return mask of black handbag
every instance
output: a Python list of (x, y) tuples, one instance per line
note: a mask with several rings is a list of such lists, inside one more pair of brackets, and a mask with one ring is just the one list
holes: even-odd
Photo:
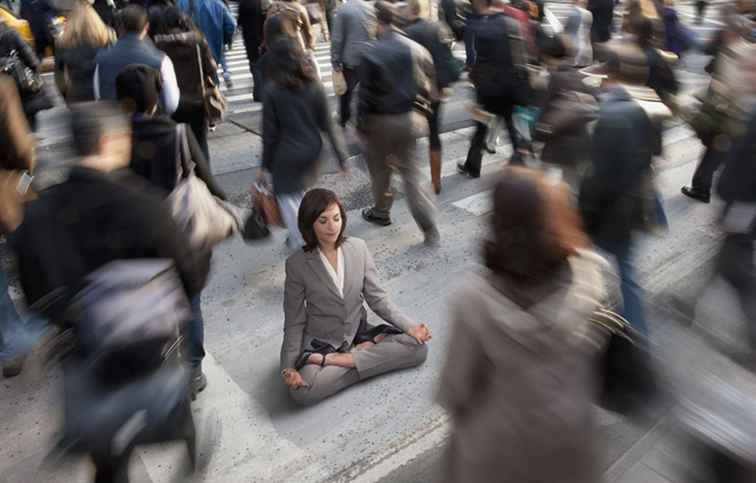
[(612, 310), (603, 307), (594, 311), (589, 321), (602, 329), (609, 337), (606, 349), (600, 359), (599, 390), (598, 404), (605, 409), (635, 419), (643, 419), (659, 401), (661, 392), (653, 366), (650, 352), (644, 336), (635, 330), (627, 320)]
[(8, 56), (0, 58), (0, 72), (8, 75), (13, 78), (17, 85), (21, 97), (26, 97), (37, 94), (41, 91), (44, 84), (40, 75), (33, 69), (27, 66), (19, 57), (18, 53), (15, 49), (10, 52)]

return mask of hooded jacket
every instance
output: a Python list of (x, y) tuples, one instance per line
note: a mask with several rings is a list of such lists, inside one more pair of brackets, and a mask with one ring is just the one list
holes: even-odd
[(450, 414), (452, 430), (444, 474), (447, 483), (477, 482), (481, 483), (506, 481), (536, 483), (595, 483), (600, 481), (599, 462), (596, 457), (593, 417), (597, 386), (597, 358), (606, 340), (588, 321), (590, 314), (614, 293), (609, 265), (600, 256), (581, 250), (547, 281), (533, 286), (523, 286), (510, 279), (490, 273), (472, 276), (452, 300), (450, 309), (452, 350), (441, 374), (438, 398)]

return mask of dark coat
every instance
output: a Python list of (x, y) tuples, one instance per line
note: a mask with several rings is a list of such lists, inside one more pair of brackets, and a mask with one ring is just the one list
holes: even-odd
[(443, 35), (440, 24), (419, 18), (407, 26), (404, 30), (408, 37), (422, 46), (430, 53), (434, 64), (436, 75), (437, 88), (442, 89), (447, 87), (457, 80), (450, 68), (450, 64), (453, 60), (453, 55), (448, 45), (444, 43)]
[(610, 241), (625, 241), (629, 239), (633, 230), (639, 227), (645, 206), (644, 193), (644, 184), (650, 172), (653, 155), (654, 126), (643, 108), (622, 88), (616, 88), (611, 92), (603, 95), (598, 118), (594, 131), (591, 149), (592, 169), (580, 185), (579, 204), (586, 230), (594, 239)]
[[(132, 122), (132, 132), (133, 138), (132, 149), (131, 170), (144, 178), (156, 187), (164, 191), (166, 195), (176, 187), (176, 123), (167, 116), (159, 116), (151, 117), (135, 116)], [(186, 132), (192, 159), (195, 164), (195, 172), (198, 178), (204, 181), (211, 193), (220, 198), (225, 200), (226, 196), (210, 172), (208, 164), (191, 130), (187, 127)]]
[(255, 59), (259, 58), (259, 50), (264, 38), (264, 27), (266, 15), (262, 5), (262, 0), (239, 0), (237, 24), (241, 29), (246, 47), (251, 58)]
[(735, 144), (726, 163), (717, 185), (717, 192), (721, 198), (729, 204), (736, 202), (756, 203), (756, 111), (751, 116), (745, 133)]
[(263, 105), (263, 154), (262, 167), (273, 174), (273, 190), (277, 195), (303, 191), (314, 181), (318, 174), (319, 162), (323, 144), (321, 133), (326, 133), (336, 153), (340, 166), (345, 167), (346, 155), (341, 137), (336, 134), (323, 87), (319, 82), (313, 81), (299, 89), (281, 87), (272, 82), (267, 89)]
[(67, 83), (65, 87), (67, 90), (65, 94), (67, 103), (89, 102), (95, 100), (93, 80), (96, 64), (95, 59), (97, 55), (104, 47), (88, 45), (82, 45), (70, 48), (57, 47), (55, 54), (55, 69), (61, 76), (67, 71)]
[(180, 32), (156, 36), (154, 40), (155, 46), (169, 57), (172, 61), (180, 92), (179, 111), (189, 112), (204, 108), (200, 80), (199, 63), (197, 57), (197, 47), (199, 45), (203, 71), (205, 78), (209, 77), (217, 82), (217, 65), (206, 41), (200, 32)]
[[(81, 167), (74, 167), (67, 180), (40, 193), (39, 198), (26, 206), (24, 222), (9, 239), (18, 257), (20, 280), (28, 304), (33, 304), (53, 291), (61, 288), (75, 292), (89, 273), (114, 260), (145, 258), (167, 258), (173, 260), (189, 297), (196, 295), (204, 287), (209, 269), (208, 258), (190, 247), (187, 237), (181, 233), (161, 199), (131, 188), (141, 182), (132, 175), (121, 173), (108, 174)], [(60, 321), (60, 312), (53, 310), (50, 316)], [(59, 307), (65, 307), (70, 299), (70, 292)]]

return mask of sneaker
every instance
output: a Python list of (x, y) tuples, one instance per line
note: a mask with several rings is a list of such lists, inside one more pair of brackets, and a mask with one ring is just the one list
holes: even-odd
[(233, 82), (231, 76), (229, 72), (224, 72), (223, 76), (224, 80), (225, 83), (228, 89), (232, 89), (233, 87)]
[(191, 386), (193, 397), (194, 397), (201, 392), (206, 388), (208, 383), (206, 376), (202, 370), (201, 366), (198, 366), (194, 368), (193, 367), (192, 372)]
[(25, 356), (20, 356), (13, 359), (9, 362), (3, 365), (2, 372), (4, 378), (10, 378), (18, 376), (22, 371), (25, 360)]
[(392, 224), (392, 220), (388, 217), (376, 216), (372, 208), (367, 208), (362, 211), (362, 217), (367, 221), (374, 224), (381, 226), (388, 226)]
[(684, 186), (681, 188), (681, 192), (688, 197), (704, 203), (710, 203), (710, 194), (701, 190), (697, 189), (693, 187)]

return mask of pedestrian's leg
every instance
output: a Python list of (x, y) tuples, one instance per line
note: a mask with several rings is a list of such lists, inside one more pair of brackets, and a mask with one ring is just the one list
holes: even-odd
[(340, 96), (340, 125), (344, 128), (351, 118), (351, 105), (354, 91), (355, 91), (358, 79), (357, 74), (355, 70), (344, 66), (342, 70), (347, 87), (347, 89), (343, 96)]
[(380, 125), (380, 120), (377, 118), (372, 121), (368, 127), (369, 131), (366, 135), (365, 144), (366, 149), (365, 154), (366, 161), (371, 179), (371, 183), (374, 199), (374, 205), (372, 209), (373, 216), (389, 219), (391, 208), (393, 204), (393, 194), (391, 188), (392, 168), (388, 165), (387, 158), (388, 154), (386, 150), (387, 139), (378, 131), (374, 130)]
[(440, 193), (441, 189), (442, 146), (441, 145), (440, 134), (441, 102), (437, 101), (431, 104), (431, 113), (428, 120), (429, 128), (429, 139), (430, 149), (429, 153), (431, 177), (432, 183), (436, 194)]
[(466, 66), (470, 69), (475, 63), (476, 58), (475, 45), (475, 36), (472, 28), (466, 27), (463, 35), (465, 47), (466, 59)]
[(204, 108), (198, 108), (193, 113), (190, 122), (190, 126), (203, 153), (207, 162), (209, 169), (211, 162), (207, 137), (208, 133), (209, 125)]
[[(438, 238), (435, 224), (435, 207), (430, 196), (420, 182), (421, 172), (415, 155), (416, 149), (416, 140), (413, 134), (403, 138), (396, 136), (394, 144), (394, 153), (397, 160), (397, 168), (402, 177), (405, 194), (413, 218), (423, 233), (427, 236)], [(411, 116), (407, 116), (407, 128), (401, 131), (412, 133), (412, 129), (408, 126), (411, 122)]]
[(696, 3), (696, 22), (697, 24), (701, 24), (703, 20), (705, 9), (707, 5), (707, 1), (705, 0), (698, 0)]
[(462, 166), (462, 170), (473, 177), (479, 177), (482, 163), (483, 150), (488, 130), (486, 124), (476, 121), (476, 129), (473, 135), (465, 164)]
[(131, 450), (126, 450), (122, 456), (115, 456), (104, 454), (92, 454), (91, 457), (95, 467), (95, 476), (94, 483), (129, 483), (128, 469), (131, 452)]
[(298, 213), (304, 194), (301, 192), (282, 194), (276, 196), (279, 207), (280, 216), (289, 233), (287, 244), (291, 250), (296, 250), (303, 247), (305, 243), (298, 226)]
[(221, 64), (225, 84), (228, 89), (233, 89), (233, 83), (230, 72), (227, 65), (227, 61), (224, 52), (221, 52), (220, 64)]
[(201, 305), (201, 294), (196, 294), (190, 301), (192, 319), (189, 324), (188, 328), (189, 346), (189, 361), (192, 368), (199, 368), (205, 355), (204, 344), (204, 323)]
[(505, 110), (503, 116), (510, 139), (512, 147), (512, 156), (510, 159), (510, 165), (522, 165), (523, 161), (520, 151), (519, 153), (520, 145), (517, 129), (514, 124), (513, 115), (513, 110), (514, 106), (510, 105)]
[(722, 276), (736, 291), (749, 329), (749, 333), (752, 350), (756, 351), (756, 275), (753, 256), (754, 243), (751, 235), (731, 234), (726, 237), (722, 244), (717, 261), (718, 274)]
[(717, 149), (713, 142), (707, 148), (703, 157), (697, 167), (692, 179), (692, 187), (694, 191), (706, 194), (710, 194), (711, 189), (713, 182), (713, 178), (716, 171), (719, 167), (724, 157), (723, 153)]
[(607, 242), (597, 241), (597, 245), (603, 250), (615, 257), (621, 282), (621, 292), (623, 300), (623, 305), (620, 314), (627, 319), (638, 332), (647, 336), (648, 331), (642, 299), (643, 295), (642, 290), (637, 281), (637, 277), (632, 258), (632, 242), (629, 240), (620, 242)]

